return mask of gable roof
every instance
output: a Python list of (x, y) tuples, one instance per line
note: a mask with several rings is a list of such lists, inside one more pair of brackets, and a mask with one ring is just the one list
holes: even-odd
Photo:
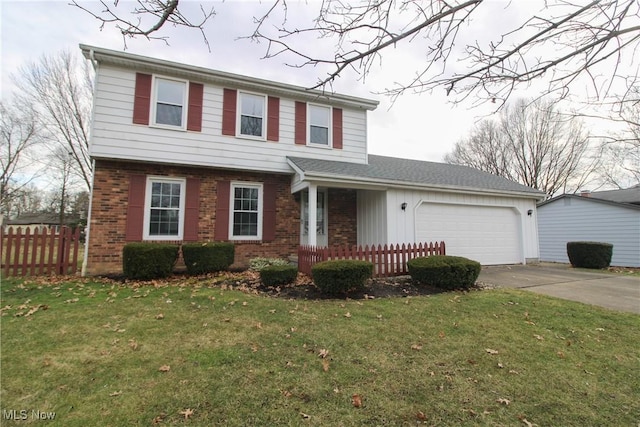
[(546, 196), (540, 191), (501, 177), (466, 166), (374, 155), (368, 155), (368, 164), (363, 164), (295, 157), (288, 157), (289, 163), (300, 174), (309, 179), (317, 178), (340, 179), (356, 182), (401, 187), (413, 187), (425, 189), (439, 189), (462, 190), (487, 193), (497, 193), (523, 196), (541, 200)]
[(622, 203), (627, 203), (640, 204), (640, 183), (634, 186), (626, 189), (593, 192), (589, 194), (589, 198), (590, 197), (612, 201)]
[(571, 194), (564, 194), (537, 204), (538, 209), (539, 208), (544, 206), (555, 202), (562, 199), (574, 199), (583, 201), (589, 203), (595, 203), (607, 205), (619, 208), (625, 208), (640, 211), (640, 205), (637, 205), (629, 203), (621, 203), (603, 199), (592, 197), (588, 197)]
[(162, 73), (202, 82), (206, 82), (238, 88), (288, 96), (296, 99), (308, 101), (325, 102), (335, 105), (340, 105), (367, 110), (374, 110), (380, 102), (374, 100), (320, 90), (312, 90), (299, 86), (288, 84), (195, 66), (118, 51), (80, 44), (83, 55), (94, 63), (104, 63), (126, 68), (154, 73)]

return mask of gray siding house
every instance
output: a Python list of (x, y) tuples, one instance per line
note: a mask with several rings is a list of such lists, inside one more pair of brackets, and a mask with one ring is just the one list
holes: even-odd
[(541, 261), (561, 262), (565, 263), (569, 262), (566, 251), (566, 243), (570, 241), (594, 241), (605, 242), (613, 244), (612, 266), (640, 267), (640, 206), (629, 203), (621, 203), (597, 198), (572, 195), (562, 195), (539, 204), (537, 208), (539, 233), (540, 257)]

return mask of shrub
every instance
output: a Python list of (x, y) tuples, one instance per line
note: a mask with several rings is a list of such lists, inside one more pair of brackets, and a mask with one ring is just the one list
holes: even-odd
[(260, 271), (268, 266), (280, 266), (289, 265), (289, 261), (283, 259), (277, 258), (273, 258), (257, 257), (250, 260), (250, 269), (256, 271)]
[(373, 264), (367, 261), (351, 260), (333, 260), (317, 263), (312, 268), (312, 276), (315, 284), (323, 293), (331, 295), (344, 294), (354, 290), (361, 289), (372, 275), (373, 271)]
[(183, 244), (182, 248), (184, 261), (187, 268), (187, 272), (194, 275), (220, 271), (228, 269), (230, 265), (234, 263), (235, 251), (233, 243), (223, 242), (201, 242), (199, 243), (193, 243)]
[(177, 258), (179, 250), (179, 246), (174, 244), (150, 243), (129, 243), (124, 246), (123, 251), (123, 272), (126, 278), (138, 280), (147, 280), (165, 277), (171, 274)]
[(260, 270), (260, 277), (263, 284), (267, 286), (277, 286), (291, 283), (296, 280), (298, 271), (296, 266), (290, 265), (271, 265), (265, 267)]
[(468, 288), (474, 285), (477, 278), (480, 272), (481, 267), (479, 263), (463, 257), (436, 255), (437, 256), (421, 257), (415, 258), (407, 262), (408, 269), (413, 281), (420, 283), (424, 283), (445, 289)]
[(572, 266), (577, 267), (595, 269), (600, 269), (608, 267), (610, 265), (613, 251), (613, 245), (608, 243), (596, 242), (567, 242), (567, 251), (568, 257)]

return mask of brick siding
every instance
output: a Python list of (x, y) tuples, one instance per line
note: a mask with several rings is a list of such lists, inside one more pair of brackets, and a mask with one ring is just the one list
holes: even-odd
[[(87, 274), (113, 274), (122, 272), (122, 250), (125, 243), (125, 233), (128, 201), (129, 177), (134, 174), (200, 179), (200, 195), (198, 241), (214, 241), (214, 236), (216, 209), (216, 186), (218, 181), (276, 182), (276, 207), (277, 223), (274, 241), (269, 242), (235, 241), (236, 250), (235, 267), (247, 267), (249, 259), (259, 256), (287, 258), (296, 253), (299, 242), (300, 218), (300, 205), (290, 190), (291, 177), (287, 175), (231, 171), (216, 169), (198, 168), (101, 160), (96, 160), (89, 241), (89, 254), (87, 260)], [(346, 225), (337, 228), (339, 236), (347, 236)], [(352, 211), (355, 219), (355, 201)], [(348, 220), (344, 218), (341, 223), (347, 224)], [(336, 212), (336, 220), (341, 216)], [(355, 237), (355, 225), (352, 232)]]

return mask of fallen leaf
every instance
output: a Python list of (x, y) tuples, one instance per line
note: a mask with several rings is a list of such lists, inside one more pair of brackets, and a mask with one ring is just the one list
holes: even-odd
[(155, 317), (157, 320), (161, 320), (164, 319), (164, 314), (162, 313), (160, 313), (155, 316)]
[(545, 340), (543, 339), (545, 338), (540, 335), (534, 334), (534, 337), (538, 340)]
[(508, 405), (510, 404), (510, 400), (504, 398), (500, 398), (496, 400), (496, 402), (501, 404)]
[(344, 314), (345, 319), (346, 318), (350, 318), (352, 317), (350, 313), (348, 312)]
[(169, 365), (162, 365), (158, 370), (158, 371), (163, 372), (169, 372), (171, 368), (170, 367)]
[(329, 350), (325, 349), (320, 349), (318, 355), (322, 358), (326, 358), (328, 356), (329, 352)]
[(362, 398), (359, 394), (356, 394), (352, 395), (352, 405), (357, 408), (363, 407), (362, 406)]
[(426, 421), (427, 419), (426, 415), (421, 411), (418, 411), (416, 414), (416, 418), (421, 421)]
[(307, 414), (301, 412), (300, 415), (301, 415), (303, 419), (311, 419), (311, 415)]
[(605, 332), (604, 331), (606, 330), (603, 328), (597, 328), (594, 330), (599, 331)]
[(534, 425), (525, 418), (523, 417), (519, 417), (522, 422), (528, 427), (533, 427)]
[(256, 323), (255, 328), (258, 329), (262, 329), (262, 325), (261, 322), (257, 322), (259, 323)]
[(558, 351), (557, 354), (559, 358), (565, 358), (565, 356), (564, 352), (560, 351)]
[(134, 339), (130, 339), (129, 342), (129, 347), (134, 351), (138, 349), (138, 344)]
[(499, 353), (498, 351), (493, 349), (487, 348), (485, 350), (488, 354), (495, 355)]
[(420, 350), (424, 347), (423, 346), (418, 344), (413, 344), (411, 347), (411, 349), (419, 351)]
[(109, 396), (111, 397), (115, 397), (120, 395), (123, 393), (120, 391), (115, 391), (117, 392), (110, 393)]
[(184, 410), (179, 412), (179, 414), (184, 415), (186, 421), (187, 420), (188, 420), (191, 415), (193, 415), (194, 411), (192, 409), (188, 408)]
[(504, 367), (505, 366), (501, 363), (499, 363), (497, 364), (498, 368), (503, 369)]
[(444, 337), (445, 339), (445, 333), (442, 331), (440, 331), (439, 334), (439, 338), (443, 339)]
[(326, 372), (330, 371), (329, 370), (329, 360), (327, 359), (323, 359), (322, 362), (323, 371)]

